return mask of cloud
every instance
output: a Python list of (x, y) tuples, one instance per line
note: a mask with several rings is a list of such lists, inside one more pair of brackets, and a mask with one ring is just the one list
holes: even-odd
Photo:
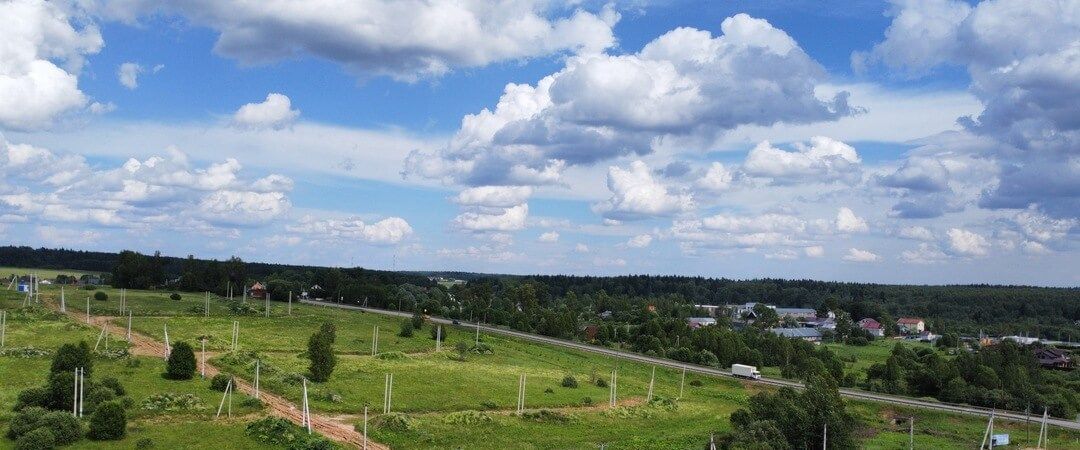
[(481, 67), (493, 63), (538, 57), (562, 52), (595, 53), (613, 45), (616, 41), (611, 29), (620, 17), (611, 6), (593, 14), (581, 9), (560, 15), (561, 9), (544, 1), (532, 0), (508, 2), (431, 2), (419, 0), (368, 0), (344, 3), (326, 0), (299, 3), (281, 2), (255, 4), (240, 0), (198, 0), (175, 2), (137, 0), (111, 6), (112, 15), (131, 20), (161, 14), (183, 16), (192, 24), (210, 28), (220, 33), (213, 51), (246, 64), (259, 64), (309, 55), (341, 64), (351, 72), (361, 75), (387, 75), (403, 80), (439, 76), (459, 67)]
[(865, 219), (858, 217), (850, 208), (842, 207), (838, 211), (835, 223), (837, 230), (843, 233), (864, 233), (869, 231), (869, 227)]
[[(60, 115), (83, 108), (88, 102), (87, 96), (78, 88), (78, 76), (86, 56), (98, 53), (104, 44), (99, 29), (74, 7), (69, 8), (60, 2), (49, 2), (25, 0), (0, 2), (0, 128), (17, 129), (30, 129), (48, 127)], [(84, 24), (78, 28), (73, 23)]]
[(117, 71), (118, 81), (125, 87), (130, 90), (135, 90), (138, 86), (138, 76), (145, 71), (144, 69), (140, 64), (132, 62), (125, 62), (119, 66)]
[(507, 208), (497, 208), (493, 211), (486, 210), (465, 212), (454, 218), (453, 225), (460, 229), (470, 231), (513, 231), (523, 229), (526, 225), (526, 221), (528, 214), (528, 204), (522, 204)]
[(706, 149), (715, 138), (741, 125), (771, 125), (779, 123), (811, 123), (835, 120), (855, 112), (847, 103), (847, 92), (840, 92), (828, 99), (818, 98), (814, 88), (827, 76), (822, 67), (805, 53), (790, 36), (761, 19), (739, 14), (721, 22), (721, 36), (690, 28), (676, 28), (646, 44), (638, 53), (622, 55), (594, 54), (567, 58), (564, 68), (532, 85), (508, 84), (496, 107), (463, 117), (461, 128), (447, 146), (434, 153), (416, 152), (406, 159), (404, 174), (470, 185), (533, 185), (558, 183), (563, 169), (624, 156), (648, 154), (666, 138), (684, 139), (691, 148)]
[(250, 129), (271, 129), (278, 130), (290, 126), (300, 114), (299, 110), (292, 109), (290, 98), (280, 93), (270, 93), (262, 103), (249, 103), (241, 106), (233, 116), (233, 123), (238, 127)]
[(918, 245), (917, 249), (911, 250), (906, 250), (902, 252), (900, 258), (906, 262), (916, 264), (928, 264), (939, 263), (948, 260), (950, 257), (934, 244), (923, 242)]
[(0, 136), (0, 172), (6, 180), (18, 181), (18, 188), (10, 188), (0, 184), (0, 214), (48, 222), (65, 222), (107, 227), (176, 229), (214, 232), (217, 227), (242, 227), (264, 224), (286, 213), (292, 207), (287, 194), (292, 188), (292, 180), (274, 173), (255, 182), (240, 179), (241, 164), (232, 158), (203, 168), (193, 167), (184, 153), (172, 147), (165, 156), (154, 156), (141, 160), (131, 158), (118, 167), (107, 168), (91, 167), (80, 155), (58, 154), (43, 148), (10, 143)]
[(894, 69), (906, 69), (916, 76), (925, 74), (940, 66), (963, 67), (971, 78), (970, 91), (985, 105), (980, 113), (959, 117), (959, 123), (969, 132), (994, 141), (980, 150), (984, 156), (1000, 165), (998, 181), (982, 193), (979, 206), (992, 209), (1005, 208), (1024, 209), (1036, 203), (1042, 211), (1060, 217), (1080, 217), (1080, 159), (1077, 155), (1080, 142), (1080, 85), (1080, 44), (1075, 38), (1080, 32), (1076, 2), (1069, 0), (1003, 0), (979, 2), (973, 6), (960, 0), (896, 0), (890, 13), (894, 18), (882, 41), (868, 53), (856, 53), (852, 61), (871, 65), (879, 63)]
[(575, 245), (575, 252), (580, 253), (589, 253), (590, 251), (589, 247), (583, 243), (579, 243)]
[(626, 260), (621, 258), (603, 257), (597, 257), (593, 259), (593, 265), (600, 267), (625, 267), (627, 264)]
[(903, 165), (894, 172), (888, 175), (879, 178), (879, 183), (886, 187), (900, 188), (924, 192), (940, 192), (948, 189), (949, 172), (941, 161), (935, 158), (913, 157), (904, 161)]
[(538, 241), (546, 243), (553, 243), (558, 241), (560, 237), (559, 233), (555, 231), (549, 231), (543, 233), (538, 237)]
[(734, 173), (719, 162), (712, 162), (702, 177), (696, 180), (694, 186), (701, 190), (714, 193), (724, 192), (730, 189), (734, 180)]
[(861, 170), (861, 160), (853, 147), (837, 140), (822, 136), (811, 137), (810, 143), (794, 143), (795, 151), (790, 152), (774, 147), (767, 141), (761, 142), (750, 151), (743, 166), (743, 170), (751, 176), (769, 178), (779, 184), (810, 182), (819, 182), (824, 183), (836, 181), (853, 182), (858, 181)]
[(769, 232), (799, 234), (806, 230), (806, 222), (800, 218), (785, 214), (767, 213), (761, 215), (751, 216), (715, 215), (702, 219), (702, 224), (705, 229), (729, 233), (735, 233), (739, 234)]
[(947, 232), (948, 242), (949, 248), (958, 255), (965, 256), (983, 256), (988, 253), (989, 241), (984, 237), (974, 232), (958, 228), (950, 228)]
[(867, 263), (879, 261), (880, 256), (872, 252), (856, 248), (849, 248), (848, 252), (842, 257), (843, 260), (851, 262)]
[(628, 240), (625, 245), (630, 248), (644, 248), (649, 246), (653, 240), (653, 237), (649, 234), (641, 234), (633, 237)]
[(303, 234), (315, 239), (348, 242), (360, 242), (379, 245), (390, 245), (399, 243), (413, 234), (413, 230), (407, 221), (399, 217), (389, 217), (370, 224), (359, 218), (333, 219), (316, 219), (311, 216), (304, 216), (297, 224), (286, 227), (288, 231)]
[(608, 171), (607, 184), (612, 196), (607, 200), (594, 205), (592, 209), (607, 218), (618, 220), (632, 220), (660, 216), (668, 216), (694, 209), (695, 205), (690, 194), (674, 194), (669, 192), (668, 188), (654, 178), (648, 166), (643, 161), (634, 161), (627, 170), (613, 165)]
[(526, 186), (481, 186), (466, 189), (462, 191), (454, 198), (454, 202), (463, 205), (494, 207), (510, 207), (524, 203), (533, 194), (533, 188)]
[(935, 239), (932, 231), (925, 227), (919, 226), (911, 226), (900, 229), (896, 234), (897, 236), (906, 239), (925, 241), (934, 241)]
[(806, 256), (814, 258), (820, 258), (824, 256), (825, 252), (823, 246), (811, 246), (804, 249)]

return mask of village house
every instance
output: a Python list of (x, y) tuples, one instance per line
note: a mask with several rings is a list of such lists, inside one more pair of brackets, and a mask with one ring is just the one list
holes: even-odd
[(717, 305), (695, 304), (694, 307), (705, 311), (709, 317), (718, 317), (721, 311), (722, 307)]
[(254, 299), (261, 299), (265, 298), (266, 294), (266, 288), (261, 282), (257, 282), (249, 288), (248, 292), (250, 297)]
[(1053, 348), (1038, 348), (1033, 351), (1035, 357), (1039, 364), (1044, 368), (1068, 370), (1073, 369), (1073, 363), (1071, 357), (1064, 351)]
[(863, 318), (857, 322), (857, 326), (861, 329), (865, 331), (874, 337), (884, 337), (884, 329), (881, 323), (871, 318)]
[(799, 328), (771, 328), (769, 331), (779, 336), (788, 338), (801, 339), (808, 342), (817, 343), (821, 341), (822, 335), (818, 329), (801, 327)]
[(692, 317), (687, 319), (687, 324), (689, 328), (694, 329), (700, 328), (705, 326), (709, 326), (716, 325), (717, 322), (715, 318), (709, 317)]
[(898, 319), (896, 323), (902, 334), (917, 334), (925, 331), (925, 323), (922, 319), (918, 318), (903, 317)]

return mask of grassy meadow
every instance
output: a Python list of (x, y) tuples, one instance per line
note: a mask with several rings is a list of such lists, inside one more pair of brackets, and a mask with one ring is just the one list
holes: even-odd
[[(462, 361), (452, 347), (458, 342), (473, 343), (474, 332), (466, 327), (446, 327), (442, 352), (437, 352), (427, 324), (410, 337), (397, 336), (402, 319), (374, 314), (295, 304), (289, 317), (282, 302), (273, 302), (270, 319), (258, 314), (233, 316), (224, 299), (211, 298), (211, 317), (202, 317), (203, 293), (182, 294), (180, 301), (168, 299), (169, 292), (127, 291), (135, 330), (161, 340), (167, 322), (171, 342), (188, 341), (197, 348), (198, 338), (205, 335), (216, 365), (250, 381), (254, 375), (254, 358), (261, 360), (261, 386), (300, 404), (300, 377), (307, 372), (306, 342), (325, 320), (337, 325), (337, 366), (328, 382), (308, 384), (312, 410), (361, 427), (364, 407), (369, 407), (371, 437), (396, 449), (468, 448), (473, 449), (591, 449), (605, 443), (609, 449), (701, 449), (710, 434), (729, 431), (729, 416), (764, 386), (728, 379), (687, 374), (679, 401), (651, 405), (645, 402), (653, 367), (579, 351), (532, 343), (504, 336), (481, 334), (481, 340), (494, 351), (489, 354), (468, 353)], [(69, 448), (132, 448), (137, 440), (150, 437), (159, 448), (268, 448), (244, 434), (245, 423), (266, 413), (256, 406), (241, 406), (242, 394), (235, 398), (233, 420), (212, 421), (220, 396), (204, 380), (172, 381), (160, 377), (165, 363), (156, 357), (96, 358), (93, 377), (115, 376), (128, 390), (133, 402), (128, 438), (118, 442), (80, 441)], [(915, 416), (916, 448), (967, 449), (976, 445), (986, 424), (983, 419), (849, 400), (848, 409), (859, 422), (858, 438), (862, 449), (907, 449), (907, 417)], [(7, 347), (31, 346), (55, 351), (61, 343), (96, 339), (99, 331), (45, 309), (20, 310), (21, 295), (0, 290), (0, 309), (9, 310)], [(0, 427), (5, 428), (19, 390), (42, 384), (51, 358), (0, 356)], [(865, 347), (833, 346), (850, 370), (860, 371), (872, 363), (887, 359), (892, 343), (878, 342)], [(165, 392), (196, 396), (199, 408), (166, 412), (140, 408), (149, 397)], [(653, 391), (655, 396), (669, 400), (680, 396), (681, 372), (657, 367)], [(1038, 425), (998, 422), (995, 429), (1012, 434), (1013, 444), (1033, 445)], [(1054, 428), (1050, 438), (1055, 448), (1080, 449), (1080, 434)], [(619, 408), (607, 408), (609, 388), (597, 385), (596, 378), (608, 382), (613, 367), (619, 369)], [(392, 416), (382, 416), (384, 375), (394, 373)], [(526, 416), (514, 415), (519, 374), (526, 373)], [(119, 309), (119, 290), (105, 289), (111, 297), (103, 303), (91, 299), (92, 313)], [(233, 320), (240, 321), (239, 352), (228, 352)], [(373, 326), (380, 326), (380, 356), (370, 355)], [(59, 289), (53, 285), (42, 290), (46, 302), (57, 301)], [(573, 376), (578, 387), (563, 387), (566, 376)], [(11, 448), (13, 442), (0, 438), (0, 449)], [(113, 326), (126, 326), (126, 319), (115, 319)], [(261, 310), (262, 302), (250, 302)]]

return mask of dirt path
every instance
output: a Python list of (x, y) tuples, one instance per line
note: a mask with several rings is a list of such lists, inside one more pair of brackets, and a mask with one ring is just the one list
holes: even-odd
[[(328, 416), (312, 413), (311, 417), (312, 429), (332, 440), (360, 448), (364, 443), (364, 435), (353, 428), (352, 424), (339, 422)], [(260, 398), (273, 415), (284, 418), (299, 425), (302, 420), (302, 414), (298, 407), (283, 397), (261, 390)], [(131, 353), (137, 355), (164, 358), (165, 352), (165, 344), (133, 330), (131, 334)], [(119, 327), (110, 322), (117, 317), (99, 316), (91, 316), (91, 325), (99, 329), (108, 322), (108, 332), (122, 340), (126, 340), (127, 327)], [(253, 385), (235, 376), (237, 391), (253, 396), (255, 391)], [(68, 311), (67, 315), (79, 323), (86, 324), (85, 313)], [(206, 376), (211, 377), (220, 373), (220, 369), (207, 360), (206, 367)], [(367, 443), (368, 448), (374, 450), (390, 450), (387, 446), (374, 442), (369, 439)]]

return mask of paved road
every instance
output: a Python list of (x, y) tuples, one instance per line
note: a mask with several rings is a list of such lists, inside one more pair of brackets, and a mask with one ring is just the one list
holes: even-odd
[[(732, 376), (731, 371), (660, 358), (572, 341), (554, 338), (494, 326), (460, 323), (459, 327), (473, 329), (477, 328), (486, 333), (500, 334), (537, 342), (601, 354), (642, 363), (678, 369), (684, 369), (690, 372), (715, 376)], [(944, 403), (913, 398), (888, 395), (854, 389), (840, 389), (840, 393), (843, 397), (949, 412), (989, 417), (991, 409), (965, 405)], [(412, 313), (310, 300), (300, 300), (306, 304), (367, 312), (402, 317), (411, 317)], [(764, 377), (754, 382), (770, 385), (803, 388), (802, 382)], [(1038, 421), (1041, 417), (1029, 416), (1021, 412), (997, 410), (996, 417), (1023, 421), (1029, 419)], [(1080, 422), (1053, 418), (1049, 418), (1048, 424), (1074, 430), (1080, 430)], [(431, 322), (452, 325), (452, 320), (431, 316)]]

